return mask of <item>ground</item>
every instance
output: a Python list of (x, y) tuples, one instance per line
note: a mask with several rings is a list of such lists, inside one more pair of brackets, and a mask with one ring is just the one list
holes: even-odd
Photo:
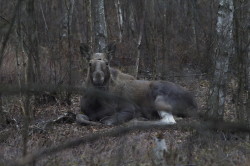
[[(200, 132), (192, 129), (188, 130), (181, 130), (177, 128), (170, 128), (163, 130), (157, 129), (152, 129), (145, 131), (136, 131), (117, 137), (104, 137), (93, 142), (89, 142), (76, 147), (71, 148), (49, 156), (45, 156), (36, 161), (36, 165), (57, 166), (65, 165), (108, 166), (112, 165), (133, 166), (149, 166), (153, 165), (153, 159), (152, 150), (155, 145), (154, 139), (160, 132), (165, 140), (167, 145), (168, 151), (166, 158), (168, 165), (195, 165), (199, 166), (208, 165), (215, 165), (250, 166), (250, 145), (249, 138), (243, 133), (228, 133), (212, 131)], [(72, 97), (72, 105), (66, 105), (58, 103), (53, 103), (42, 105), (37, 105), (34, 107), (35, 113), (35, 118), (30, 128), (28, 144), (28, 151), (31, 153), (44, 148), (48, 148), (52, 146), (61, 144), (73, 139), (83, 137), (89, 134), (107, 130), (115, 127), (103, 126), (84, 126), (74, 123), (61, 123), (55, 124), (47, 129), (35, 128), (40, 124), (48, 120), (52, 120), (69, 111), (79, 113), (79, 96), (76, 95)], [(9, 116), (17, 121), (0, 130), (0, 162), (13, 161), (22, 156), (22, 133), (21, 135), (22, 113), (20, 107), (17, 101), (18, 97), (6, 98), (9, 104), (4, 107), (9, 112)], [(175, 80), (193, 92), (199, 104), (199, 111), (205, 111), (206, 105), (205, 103), (209, 84), (207, 80), (199, 78), (200, 79)], [(233, 116), (234, 113), (228, 111), (228, 116)], [(187, 121), (191, 119), (182, 119), (179, 121)]]

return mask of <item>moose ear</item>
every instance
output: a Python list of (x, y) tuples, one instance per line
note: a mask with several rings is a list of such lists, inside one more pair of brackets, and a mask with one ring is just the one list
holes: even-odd
[(86, 60), (90, 60), (90, 48), (87, 44), (83, 43), (81, 43), (80, 46), (80, 52), (82, 57), (88, 59)]
[(108, 44), (105, 49), (107, 51), (105, 51), (107, 55), (109, 61), (111, 61), (111, 60), (115, 53), (116, 49), (116, 44), (117, 43), (113, 42), (109, 44)]

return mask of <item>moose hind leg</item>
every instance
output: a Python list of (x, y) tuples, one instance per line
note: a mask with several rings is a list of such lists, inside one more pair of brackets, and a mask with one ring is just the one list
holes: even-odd
[(164, 124), (175, 124), (176, 122), (171, 112), (172, 111), (172, 107), (170, 103), (167, 102), (164, 98), (164, 96), (160, 95), (156, 97), (155, 101), (155, 105), (157, 112), (158, 110), (159, 115), (162, 119), (159, 121), (162, 122)]

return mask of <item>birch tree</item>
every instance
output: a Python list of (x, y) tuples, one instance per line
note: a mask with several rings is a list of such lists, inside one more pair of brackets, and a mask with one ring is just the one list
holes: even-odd
[(116, 10), (117, 14), (117, 19), (119, 31), (119, 42), (122, 42), (123, 34), (123, 18), (121, 6), (120, 0), (116, 0), (115, 3)]
[(215, 46), (215, 50), (213, 59), (215, 64), (214, 65), (213, 81), (211, 86), (210, 89), (210, 95), (208, 101), (208, 115), (217, 119), (223, 119), (226, 94), (226, 86), (228, 69), (229, 61), (229, 57), (232, 56), (233, 52), (233, 36), (232, 32), (233, 24), (233, 13), (234, 9), (233, 4), (233, 0), (220, 0), (219, 3), (218, 15), (216, 28), (217, 36), (217, 45)]
[(90, 48), (91, 50), (92, 48), (93, 39), (92, 36), (93, 31), (92, 24), (92, 17), (91, 4), (91, 0), (85, 0), (86, 9), (87, 23), (87, 35), (86, 33), (87, 37), (87, 42)]
[(107, 29), (105, 17), (104, 2), (104, 0), (94, 0), (92, 1), (93, 6), (94, 24), (94, 29), (95, 35), (94, 33), (95, 47), (95, 52), (100, 52), (106, 47), (107, 33)]

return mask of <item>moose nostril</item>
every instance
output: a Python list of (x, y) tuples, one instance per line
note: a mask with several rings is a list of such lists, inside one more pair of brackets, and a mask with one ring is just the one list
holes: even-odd
[(96, 76), (99, 80), (101, 78), (101, 74), (98, 72), (97, 74), (96, 72)]
[(102, 82), (104, 80), (103, 73), (101, 72), (95, 72), (93, 76), (93, 80), (98, 82)]

